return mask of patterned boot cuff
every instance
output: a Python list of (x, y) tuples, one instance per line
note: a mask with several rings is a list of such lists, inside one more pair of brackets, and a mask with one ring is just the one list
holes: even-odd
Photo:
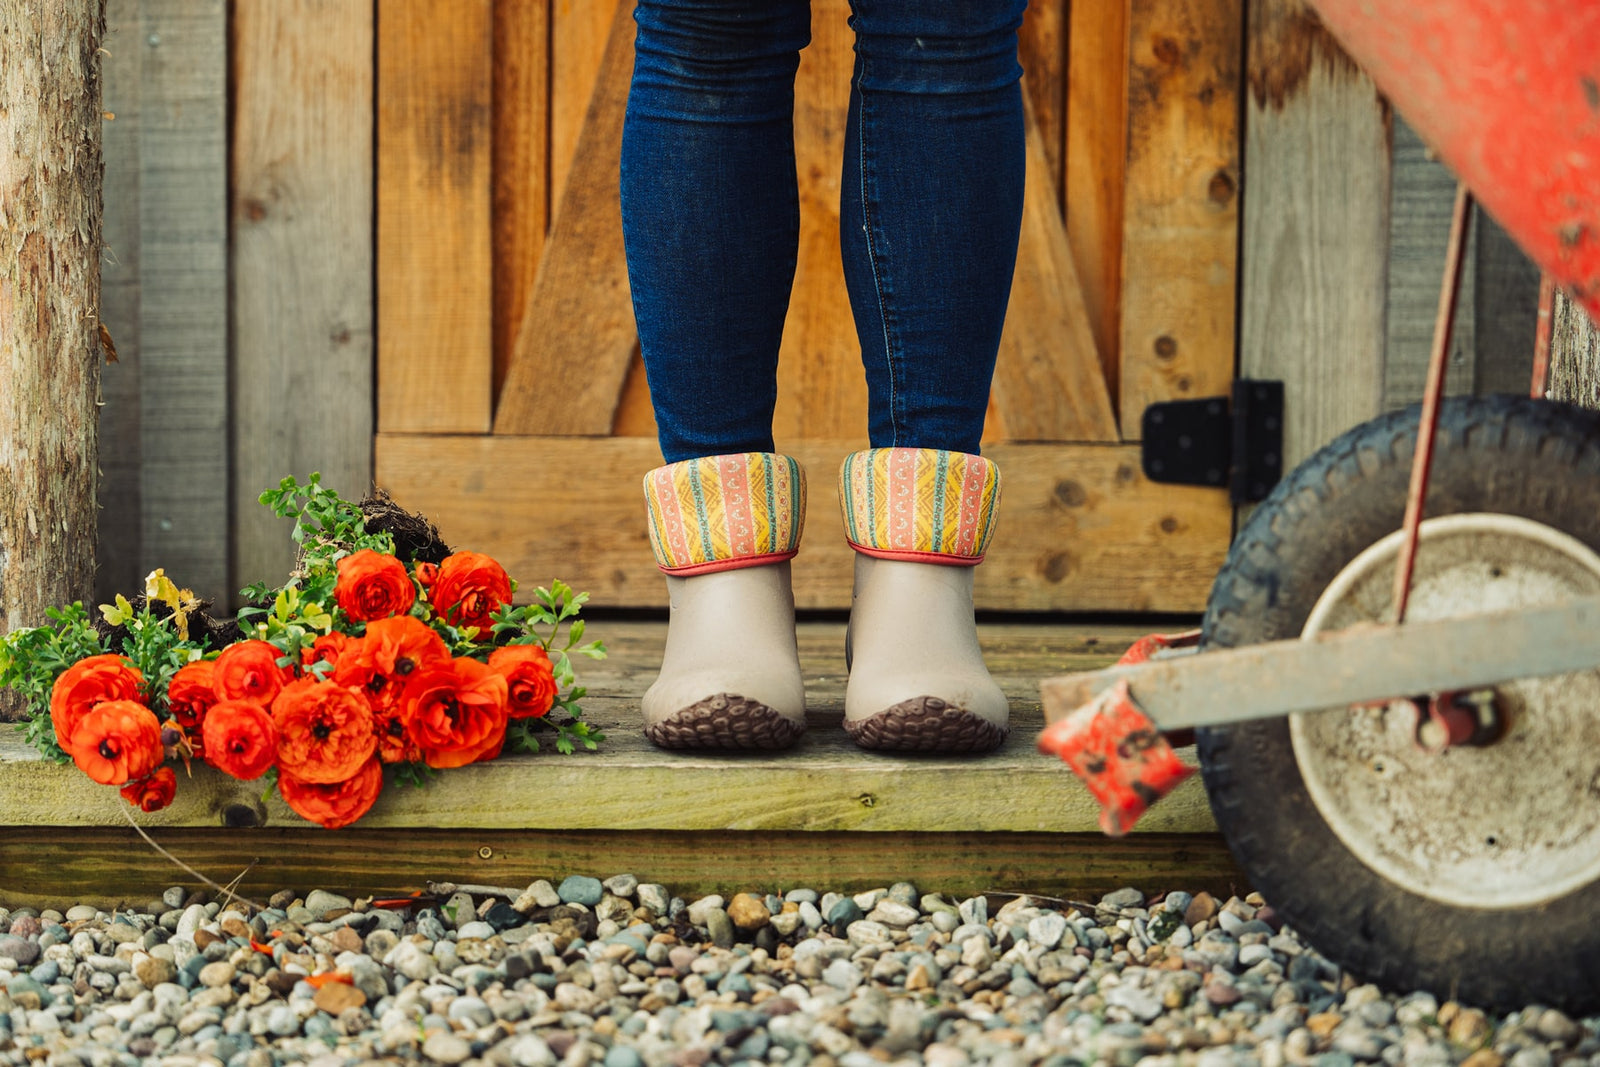
[(847, 539), (855, 550), (874, 557), (970, 567), (981, 562), (993, 532), (1000, 496), (999, 472), (995, 465), (980, 456), (945, 450), (906, 448), (880, 448), (853, 453), (844, 460), (840, 476), (840, 496)]
[(782, 454), (753, 452), (706, 457), (669, 464), (650, 471), (644, 479), (652, 546), (660, 569), (673, 576), (687, 576), (778, 562), (792, 558), (798, 550), (805, 514), (805, 478), (796, 459)]

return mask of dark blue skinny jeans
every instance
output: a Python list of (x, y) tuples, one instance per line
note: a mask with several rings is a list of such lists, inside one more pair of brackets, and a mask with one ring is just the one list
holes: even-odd
[[(621, 173), (622, 217), (632, 294), (662, 451), (667, 462), (731, 452), (772, 451), (777, 359), (796, 265), (799, 215), (793, 132), (794, 77), (810, 32), (809, 0), (637, 0), (636, 58), (623, 135)], [(856, 38), (840, 205), (844, 275), (861, 345), (868, 390), (870, 444), (978, 451), (1015, 261), (1022, 206), (1025, 148), (1016, 41), (1026, 0), (851, 0)]]

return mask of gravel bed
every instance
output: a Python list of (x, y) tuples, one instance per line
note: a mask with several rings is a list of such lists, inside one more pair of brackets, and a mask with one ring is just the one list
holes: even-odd
[(1600, 1020), (1574, 1020), (1540, 1005), (1497, 1017), (1423, 993), (1386, 993), (1347, 976), (1300, 941), (1257, 896), (1224, 901), (1177, 891), (1152, 900), (1129, 888), (1092, 903), (1012, 896), (952, 900), (905, 883), (850, 895), (804, 889), (685, 900), (621, 874), (605, 881), (579, 875), (513, 892), (466, 886), (425, 905), (392, 910), (324, 891), (277, 893), (261, 910), (176, 887), (138, 911), (0, 909), (0, 1064), (105, 1067), (134, 1064), (335, 1067), (372, 1061), (536, 1067), (694, 1067), (741, 1062), (844, 1067), (897, 1063), (952, 1067), (973, 1063), (1113, 1064), (1117, 1067), (1350, 1066), (1367, 1062), (1484, 1067), (1600, 1066)]

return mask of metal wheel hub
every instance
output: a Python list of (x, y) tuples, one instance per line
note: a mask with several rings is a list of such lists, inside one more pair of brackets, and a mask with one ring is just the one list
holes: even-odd
[[(1410, 892), (1457, 907), (1520, 908), (1555, 899), (1600, 878), (1600, 670), (1502, 684), (1494, 692), (1505, 733), (1492, 744), (1425, 752), (1417, 745), (1415, 710), (1408, 702), (1290, 716), (1292, 748), (1313, 803), (1342, 842), (1368, 867)], [(1576, 596), (1600, 595), (1600, 555), (1570, 536), (1532, 520), (1497, 514), (1463, 514), (1424, 521), (1407, 620), (1437, 620), (1501, 610), (1554, 605)], [(1402, 535), (1397, 532), (1372, 546), (1345, 567), (1324, 592), (1306, 621), (1302, 637), (1388, 619), (1392, 612), (1392, 583)]]

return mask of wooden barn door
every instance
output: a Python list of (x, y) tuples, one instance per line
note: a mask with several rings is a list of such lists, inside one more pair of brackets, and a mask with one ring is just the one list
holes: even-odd
[[(560, 575), (607, 605), (661, 605), (666, 591), (651, 562), (638, 481), (660, 459), (631, 310), (618, 215), (616, 171), (634, 34), (629, 0), (387, 0), (379, 6), (378, 222), (379, 352), (377, 479), (405, 505), (435, 517), (447, 539), (493, 553), (530, 586)], [(1241, 0), (1034, 0), (1022, 36), (1029, 118), (1026, 205), (1017, 272), (991, 403), (985, 449), (1006, 478), (1003, 520), (977, 584), (979, 606), (992, 609), (1197, 610), (1231, 536), (1231, 512), (1224, 492), (1154, 485), (1141, 475), (1136, 428), (1149, 402), (1226, 393), (1233, 362)], [(794, 567), (801, 606), (842, 608), (849, 603), (850, 566), (834, 488), (840, 459), (866, 443), (866, 389), (838, 257), (838, 186), (852, 51), (846, 0), (813, 0), (814, 29), (797, 81), (796, 133), (802, 207), (799, 265), (781, 359), (776, 444), (806, 464), (811, 485), (807, 535)]]

